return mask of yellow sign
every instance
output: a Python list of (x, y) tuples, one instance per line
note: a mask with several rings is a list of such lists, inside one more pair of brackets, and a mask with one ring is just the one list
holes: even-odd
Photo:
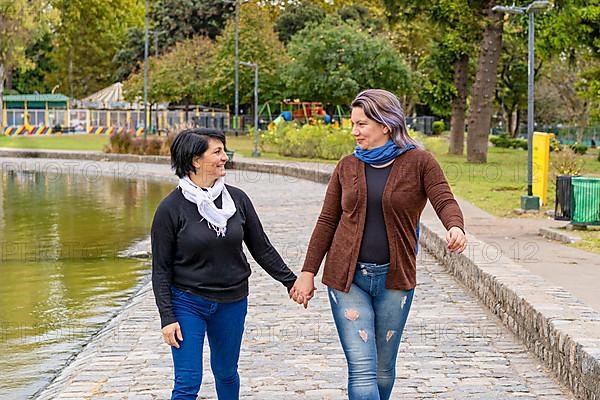
[(548, 179), (549, 164), (550, 142), (554, 135), (540, 132), (534, 132), (533, 137), (532, 160), (532, 187), (533, 195), (539, 197), (542, 206), (546, 206), (547, 201)]

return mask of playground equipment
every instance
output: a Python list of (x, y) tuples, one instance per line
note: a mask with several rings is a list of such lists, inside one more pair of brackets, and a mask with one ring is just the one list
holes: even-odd
[(333, 116), (329, 115), (325, 110), (321, 102), (313, 102), (294, 100), (284, 100), (283, 102), (273, 105), (267, 102), (263, 104), (259, 111), (260, 117), (269, 121), (269, 130), (283, 122), (297, 121), (302, 124), (313, 124), (318, 122), (322, 122), (326, 124), (332, 123), (337, 127), (341, 126), (346, 127), (351, 126), (348, 116), (350, 112), (345, 112), (341, 106), (335, 106)]

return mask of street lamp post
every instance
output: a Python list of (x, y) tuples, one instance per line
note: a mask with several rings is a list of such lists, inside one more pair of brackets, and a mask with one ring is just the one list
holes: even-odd
[[(150, 30), (149, 33), (151, 32), (154, 36), (154, 42), (155, 58), (158, 59), (159, 55), (158, 39), (159, 35), (163, 33), (163, 32), (155, 29), (154, 30)], [(155, 120), (155, 126), (157, 131), (158, 131), (159, 121), (158, 110), (159, 112), (159, 105), (157, 101), (156, 105)], [(150, 116), (149, 114), (148, 119), (151, 123), (152, 121), (151, 115), (152, 113), (152, 107), (150, 107)]]
[(535, 12), (541, 11), (551, 6), (550, 2), (545, 0), (536, 0), (525, 7), (507, 6), (494, 6), (491, 10), (509, 14), (522, 14), (527, 13), (529, 25), (528, 30), (528, 114), (527, 122), (528, 150), (527, 179), (527, 196), (521, 196), (521, 208), (527, 210), (540, 210), (539, 197), (533, 195), (532, 174), (533, 176), (532, 160), (534, 121), (534, 54), (535, 50), (534, 43), (534, 16)]
[(257, 63), (240, 62), (240, 64), (248, 67), (252, 67), (255, 69), (254, 90), (254, 149), (252, 153), (252, 157), (260, 157), (260, 153), (258, 149), (258, 128), (259, 130), (258, 123), (258, 74), (259, 68)]
[(144, 94), (143, 92), (144, 100), (144, 119), (143, 123), (144, 131), (144, 139), (148, 138), (147, 137), (148, 121), (148, 112), (147, 108), (148, 96), (148, 37), (149, 33), (148, 24), (148, 0), (145, 0), (145, 15), (144, 52)]
[(235, 88), (234, 111), (234, 119), (233, 123), (236, 136), (237, 136), (239, 128), (239, 63), (239, 16), (240, 0), (222, 0), (226, 3), (235, 3), (235, 41), (234, 54), (235, 62), (234, 60)]
[(238, 134), (239, 126), (239, 9), (240, 5), (239, 0), (235, 0), (235, 109), (234, 107), (235, 115), (235, 121), (234, 126), (236, 135)]

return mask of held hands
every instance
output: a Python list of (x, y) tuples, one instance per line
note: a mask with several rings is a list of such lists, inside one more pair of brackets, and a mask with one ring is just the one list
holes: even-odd
[(173, 347), (180, 348), (178, 341), (183, 341), (182, 331), (178, 322), (177, 322), (164, 326), (161, 331), (163, 336), (164, 342)]
[(299, 304), (303, 304), (305, 309), (308, 307), (309, 300), (313, 297), (316, 290), (314, 286), (314, 274), (310, 272), (301, 272), (300, 276), (298, 277), (289, 293), (290, 298)]
[(452, 252), (462, 253), (465, 249), (467, 244), (467, 240), (465, 235), (463, 231), (459, 228), (455, 226), (456, 227), (451, 227), (448, 231), (446, 235), (446, 239), (448, 243), (448, 249)]

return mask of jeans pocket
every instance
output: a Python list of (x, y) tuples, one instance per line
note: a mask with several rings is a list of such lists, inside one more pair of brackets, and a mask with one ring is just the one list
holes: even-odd
[(184, 291), (175, 287), (176, 286), (172, 286), (171, 289), (171, 294), (173, 298), (181, 298), (181, 297), (186, 295), (188, 293)]

